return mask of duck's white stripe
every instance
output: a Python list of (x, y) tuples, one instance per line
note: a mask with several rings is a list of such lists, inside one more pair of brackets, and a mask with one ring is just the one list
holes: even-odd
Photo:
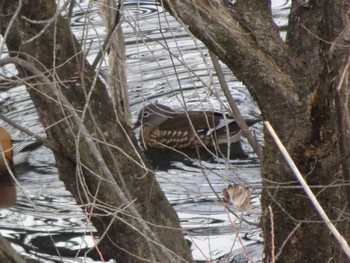
[(28, 161), (29, 156), (31, 152), (35, 150), (41, 146), (41, 143), (37, 141), (25, 141), (27, 142), (17, 143), (13, 146), (12, 152), (13, 150), (13, 162), (14, 166), (22, 164)]
[(230, 144), (235, 142), (240, 141), (242, 132), (240, 129), (240, 131), (232, 136), (229, 137), (229, 141), (228, 142), (227, 138), (228, 140), (227, 135), (219, 137), (217, 143), (220, 144), (225, 144), (230, 143)]
[(20, 152), (13, 156), (13, 162), (14, 166), (22, 164), (27, 162), (30, 154), (31, 152), (29, 151), (25, 151), (27, 152)]
[(228, 119), (228, 118), (226, 119), (222, 118), (224, 119), (220, 119), (219, 124), (216, 126), (212, 128), (207, 131), (206, 136), (212, 135), (211, 134), (211, 133), (222, 128), (226, 127), (230, 124), (236, 121), (233, 119)]

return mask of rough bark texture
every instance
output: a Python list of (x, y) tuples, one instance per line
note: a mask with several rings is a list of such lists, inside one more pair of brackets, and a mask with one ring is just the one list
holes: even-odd
[[(167, 7), (173, 15), (188, 26), (189, 30), (217, 55), (248, 88), (260, 107), (264, 119), (271, 123), (309, 184), (321, 186), (313, 189), (326, 212), (332, 220), (338, 220), (337, 227), (347, 240), (349, 240), (348, 218), (343, 215), (349, 212), (349, 188), (344, 185), (344, 180), (348, 180), (349, 135), (348, 100), (349, 79), (346, 67), (349, 55), (349, 24), (349, 4), (348, 0), (330, 1), (309, 1), (309, 7), (300, 5), (301, 1), (293, 1), (290, 17), (287, 42), (281, 40), (278, 29), (272, 20), (270, 0), (238, 0), (232, 5), (229, 1), (213, 0), (169, 0)], [(299, 186), (295, 178), (277, 151), (269, 135), (265, 134), (265, 143), (262, 166), (263, 185), (270, 188), (263, 189), (262, 202), (264, 219), (263, 224), (265, 240), (265, 262), (271, 262), (277, 253), (277, 262), (348, 262), (338, 244), (330, 234), (302, 190), (291, 188), (286, 190), (285, 186)], [(273, 217), (271, 219), (268, 207), (272, 207)], [(342, 78), (342, 85), (337, 89)], [(328, 187), (335, 184), (339, 186)]]
[(107, 31), (110, 36), (107, 43), (105, 52), (108, 52), (110, 73), (108, 81), (112, 99), (116, 110), (126, 121), (131, 122), (131, 114), (129, 109), (128, 92), (126, 76), (126, 64), (124, 35), (122, 30), (123, 12), (124, 10), (123, 5), (123, 1), (119, 1), (118, 6), (114, 0), (100, 0), (100, 12), (105, 24)]
[[(191, 254), (180, 229), (178, 217), (166, 199), (155, 179), (154, 174), (141, 165), (142, 161), (134, 147), (134, 136), (123, 118), (114, 114), (114, 109), (105, 87), (85, 60), (85, 56), (70, 31), (69, 25), (65, 19), (58, 14), (49, 27), (43, 30), (46, 23), (32, 23), (24, 18), (39, 21), (45, 21), (54, 17), (56, 10), (55, 1), (44, 0), (42, 1), (26, 1), (19, 7), (19, 1), (0, 1), (1, 34), (6, 37), (5, 41), (11, 56), (20, 58), (30, 62), (47, 76), (75, 109), (90, 134), (82, 134), (83, 128), (76, 123), (72, 113), (42, 81), (25, 68), (17, 67), (21, 77), (28, 78), (27, 87), (39, 114), (40, 120), (46, 130), (48, 139), (55, 141), (61, 149), (55, 156), (61, 180), (65, 183), (66, 187), (84, 207), (101, 236), (105, 233), (99, 247), (105, 258), (113, 258), (120, 262), (139, 262), (145, 259), (166, 262), (170, 259), (164, 253), (165, 247), (174, 252), (177, 261), (186, 260), (191, 261)], [(146, 238), (140, 234), (146, 233), (134, 216), (130, 207), (135, 207), (147, 224), (162, 242), (163, 248), (152, 243), (153, 237)], [(102, 160), (97, 160), (89, 150), (87, 138), (92, 138), (107, 167), (112, 174), (112, 178), (105, 177), (105, 168), (100, 166)], [(117, 187), (121, 188), (128, 199), (127, 203), (121, 198), (121, 194), (116, 192)], [(17, 17), (13, 17), (17, 8), (20, 8)], [(13, 25), (9, 26), (12, 18)], [(33, 40), (25, 42), (35, 36)]]

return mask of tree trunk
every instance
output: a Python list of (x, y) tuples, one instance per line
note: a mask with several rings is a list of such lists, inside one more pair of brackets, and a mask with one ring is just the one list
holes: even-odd
[[(180, 1), (170, 0), (167, 8), (177, 19), (188, 25), (189, 30), (217, 55), (248, 88), (260, 107), (264, 119), (271, 123), (307, 181), (311, 186), (322, 206), (345, 238), (349, 240), (348, 218), (344, 215), (349, 212), (350, 193), (345, 183), (349, 178), (349, 157), (350, 143), (348, 109), (348, 90), (349, 24), (349, 2), (345, 0), (333, 1), (309, 1), (311, 5), (301, 5), (302, 1), (293, 1), (289, 23), (287, 42), (282, 41), (277, 27), (272, 20), (271, 3), (267, 0), (237, 0), (233, 5), (229, 1), (211, 0), (186, 0)], [(265, 241), (265, 262), (273, 262), (275, 255), (278, 262), (330, 262), (348, 262), (338, 243), (329, 232), (303, 191), (277, 150), (269, 134), (265, 133), (265, 145), (263, 153), (262, 172), (264, 190), (262, 194), (263, 226)]]
[[(135, 148), (136, 143), (132, 131), (121, 114), (116, 116), (113, 105), (105, 87), (86, 60), (65, 19), (56, 13), (56, 1), (26, 1), (20, 6), (21, 1), (0, 1), (1, 15), (1, 33), (4, 37), (12, 59), (2, 60), (2, 65), (11, 62), (16, 63), (20, 76), (26, 79), (27, 89), (37, 109), (40, 120), (46, 131), (48, 139), (56, 143), (60, 151), (54, 152), (60, 177), (66, 187), (83, 207), (97, 229), (102, 240), (99, 247), (105, 258), (113, 258), (120, 262), (137, 262), (147, 260), (164, 262), (177, 261), (191, 261), (191, 254), (188, 246), (184, 239), (179, 223), (179, 219), (162, 192), (153, 174), (144, 163), (143, 158)], [(36, 23), (32, 21), (46, 21), (46, 23)]]
[(122, 29), (122, 13), (124, 10), (123, 5), (123, 1), (119, 1), (118, 7), (114, 0), (100, 0), (100, 4), (99, 9), (104, 21), (108, 34), (106, 45), (103, 51), (108, 53), (109, 61), (109, 66), (110, 72), (108, 76), (108, 84), (111, 94), (112, 101), (116, 110), (127, 122), (131, 122), (131, 114), (129, 109), (128, 92), (126, 77), (126, 65), (125, 46), (124, 37)]

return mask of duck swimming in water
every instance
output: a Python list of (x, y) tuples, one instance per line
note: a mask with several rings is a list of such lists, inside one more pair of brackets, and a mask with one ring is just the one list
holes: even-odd
[[(209, 147), (236, 142), (240, 140), (242, 131), (234, 119), (230, 116), (220, 112), (212, 111), (191, 111), (177, 112), (165, 105), (157, 103), (150, 104), (141, 109), (135, 127), (141, 126), (140, 137), (142, 142), (145, 147), (156, 148), (165, 148), (184, 149), (205, 146)], [(246, 119), (247, 126), (250, 126), (262, 120), (259, 119)]]

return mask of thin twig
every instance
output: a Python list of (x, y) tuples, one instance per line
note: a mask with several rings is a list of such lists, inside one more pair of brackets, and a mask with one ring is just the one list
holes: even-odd
[(35, 138), (36, 140), (40, 141), (48, 148), (55, 152), (59, 152), (59, 145), (51, 141), (32, 132), (31, 131), (15, 122), (4, 115), (0, 113), (0, 119), (1, 119), (12, 126), (24, 133), (30, 136)]
[(249, 130), (248, 126), (245, 121), (240, 112), (238, 107), (231, 94), (220, 65), (218, 59), (215, 54), (210, 51), (210, 55), (220, 83), (223, 91), (231, 109), (232, 113), (232, 114), (238, 125), (243, 132), (247, 139), (250, 144), (260, 160), (262, 160), (262, 152), (260, 144), (257, 141), (252, 135)]
[(0, 49), (0, 55), (1, 57), (3, 50), (4, 52), (4, 47), (7, 41), (8, 36), (11, 30), (13, 30), (12, 27), (15, 22), (16, 19), (18, 19), (18, 16), (20, 12), (22, 9), (22, 0), (19, 0), (18, 5), (14, 14), (13, 14), (11, 19), (9, 23), (6, 27), (7, 28), (4, 34), (2, 34), (3, 38), (1, 42)]
[(270, 220), (270, 224), (271, 238), (270, 243), (271, 241), (271, 256), (270, 263), (275, 263), (275, 243), (274, 245), (275, 240), (274, 229), (274, 225), (273, 214), (271, 206), (269, 206), (268, 209)]
[(245, 245), (244, 244), (242, 239), (237, 229), (234, 224), (234, 223), (231, 219), (229, 212), (226, 205), (224, 205), (225, 211), (231, 225), (233, 230), (236, 235), (236, 237), (238, 240), (246, 256), (249, 260), (249, 262), (256, 263), (251, 256), (247, 250)]

